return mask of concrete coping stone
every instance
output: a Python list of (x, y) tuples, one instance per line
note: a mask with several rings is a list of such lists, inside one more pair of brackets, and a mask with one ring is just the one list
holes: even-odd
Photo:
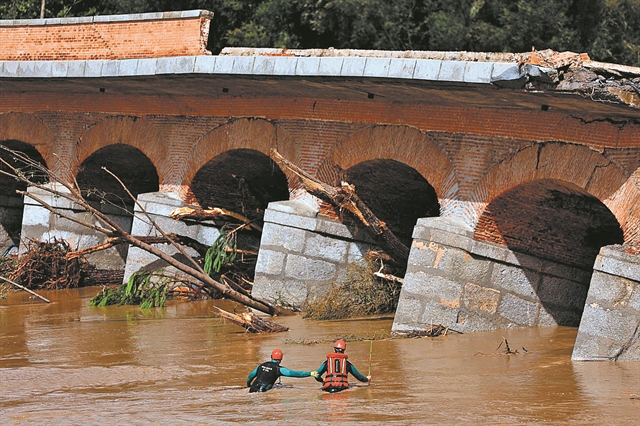
[(460, 220), (450, 218), (436, 217), (428, 217), (424, 218), (418, 218), (416, 226), (439, 230), (471, 238), (473, 238), (473, 230), (467, 224)]
[(640, 256), (631, 255), (622, 251), (622, 247), (618, 245), (602, 247), (594, 265), (594, 269), (605, 273), (622, 277), (638, 282), (640, 282)]
[(284, 213), (292, 214), (307, 217), (317, 217), (318, 209), (313, 207), (306, 202), (302, 200), (289, 200), (285, 201), (270, 202), (268, 205), (268, 209)]
[(58, 18), (32, 19), (0, 20), (0, 26), (6, 27), (9, 26), (34, 26), (57, 25), (67, 25), (93, 23), (126, 22), (149, 20), (180, 19), (185, 19), (205, 17), (211, 19), (215, 15), (211, 11), (197, 9), (199, 10), (173, 11), (148, 13), (113, 15), (101, 15), (82, 17)]
[[(490, 84), (497, 70), (504, 71), (505, 67), (518, 69), (517, 64), (509, 64), (488, 62), (480, 63), (473, 63), (461, 61), (445, 61), (425, 59), (342, 57), (309, 57), (213, 56), (205, 54), (193, 56), (175, 56), (152, 58), (140, 66), (142, 59), (126, 58), (115, 60), (66, 60), (40, 61), (45, 65), (33, 70), (33, 61), (0, 61), (0, 78), (50, 78), (107, 77), (111, 78), (175, 74), (242, 75), (248, 76), (299, 77), (333, 77), (375, 79), (452, 82), (464, 85)], [(51, 73), (51, 69), (70, 69), (70, 62), (76, 63), (74, 69), (78, 69), (78, 62), (83, 62), (84, 74), (76, 73), (65, 75)]]

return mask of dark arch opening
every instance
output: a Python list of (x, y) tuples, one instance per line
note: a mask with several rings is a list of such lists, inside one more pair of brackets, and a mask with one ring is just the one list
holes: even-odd
[[(27, 184), (5, 175), (0, 175), (0, 211), (0, 246), (3, 250), (9, 247), (13, 244), (19, 244), (24, 206), (23, 205), (23, 195), (16, 194), (16, 190), (25, 191), (27, 187)], [(43, 172), (16, 159), (16, 155), (4, 150), (0, 150), (0, 157), (11, 165), (11, 170), (5, 163), (0, 164), (0, 169), (12, 173), (12, 169), (18, 169), (36, 183), (46, 183), (49, 177)], [(15, 140), (2, 141), (2, 145), (11, 150), (21, 153), (42, 166), (46, 168), (46, 162), (36, 148), (30, 144)]]
[(262, 226), (264, 212), (269, 202), (289, 199), (288, 183), (285, 175), (279, 167), (267, 156), (261, 152), (249, 149), (234, 149), (223, 153), (212, 159), (197, 172), (191, 184), (191, 191), (197, 202), (202, 208), (219, 207), (241, 214)]
[(557, 275), (549, 268), (549, 272), (542, 271), (540, 277), (531, 273), (530, 282), (545, 309), (559, 325), (578, 326), (580, 321), (589, 286), (594, 262), (602, 246), (623, 243), (623, 232), (616, 218), (602, 202), (575, 185), (554, 180), (539, 180), (520, 185), (504, 193), (492, 201), (480, 217), (475, 234), (476, 239), (505, 245), (517, 255), (521, 253), (549, 261), (557, 265), (566, 265), (571, 268), (557, 268), (563, 271), (562, 276)]
[(347, 170), (347, 178), (349, 183), (355, 185), (356, 193), (378, 218), (385, 222), (391, 231), (405, 244), (410, 247), (412, 240), (412, 235), (417, 219), (423, 217), (432, 217), (440, 215), (440, 206), (435, 190), (421, 174), (411, 167), (398, 161), (387, 159), (377, 159), (363, 162), (353, 166)]
[[(96, 204), (103, 211), (111, 212), (122, 215), (132, 215), (134, 203), (118, 181), (101, 168), (104, 167), (117, 176), (135, 197), (142, 193), (159, 191), (159, 179), (155, 167), (148, 157), (135, 147), (123, 144), (114, 144), (102, 148), (93, 153), (81, 164), (76, 178), (80, 188), (89, 201)], [(112, 206), (113, 210), (106, 206)]]

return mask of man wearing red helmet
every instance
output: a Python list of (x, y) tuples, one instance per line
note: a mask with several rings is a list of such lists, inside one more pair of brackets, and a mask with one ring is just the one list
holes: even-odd
[(247, 387), (249, 387), (251, 392), (265, 392), (271, 389), (276, 381), (280, 376), (295, 377), (307, 377), (311, 376), (316, 377), (318, 375), (315, 371), (311, 372), (301, 372), (288, 369), (279, 365), (283, 357), (283, 352), (279, 349), (272, 350), (271, 360), (261, 364), (250, 373), (247, 379)]
[[(371, 376), (364, 376), (347, 360), (348, 356), (345, 352), (346, 348), (346, 344), (344, 340), (337, 340), (334, 344), (334, 353), (329, 353), (326, 360), (317, 371), (316, 380), (323, 382), (323, 390), (331, 393), (340, 391), (348, 388), (348, 373), (352, 374), (356, 379), (362, 382), (371, 382)], [(322, 379), (321, 375), (326, 372), (328, 374)]]

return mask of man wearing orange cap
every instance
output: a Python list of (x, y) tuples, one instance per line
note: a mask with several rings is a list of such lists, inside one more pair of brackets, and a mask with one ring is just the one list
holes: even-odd
[(310, 376), (317, 377), (318, 373), (314, 371), (312, 372), (301, 372), (288, 369), (280, 365), (283, 357), (283, 352), (279, 349), (272, 350), (271, 360), (261, 364), (252, 371), (247, 378), (247, 387), (249, 387), (251, 392), (265, 392), (271, 389), (276, 381), (280, 376), (295, 377), (308, 377)]
[[(371, 382), (371, 376), (364, 376), (347, 360), (348, 356), (345, 352), (346, 348), (346, 344), (344, 340), (337, 340), (334, 344), (334, 352), (327, 355), (327, 360), (318, 369), (315, 376), (316, 380), (323, 382), (323, 390), (332, 393), (340, 391), (349, 388), (348, 379), (348, 374), (352, 374), (356, 379), (362, 382)], [(320, 376), (326, 372), (324, 379)]]

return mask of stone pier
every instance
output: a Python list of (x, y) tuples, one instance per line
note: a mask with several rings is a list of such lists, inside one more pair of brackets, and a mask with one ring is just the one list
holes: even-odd
[[(138, 197), (138, 202), (155, 223), (166, 233), (173, 233), (192, 238), (203, 244), (210, 245), (219, 237), (220, 231), (211, 223), (206, 221), (190, 224), (172, 219), (170, 215), (173, 210), (184, 206), (184, 202), (176, 194), (169, 192), (142, 193)], [(138, 271), (144, 271), (153, 272), (162, 269), (166, 275), (180, 276), (184, 275), (165, 261), (150, 253), (136, 247), (130, 247), (123, 280), (127, 281), (132, 274)], [(136, 204), (131, 232), (132, 236), (162, 236), (157, 230), (143, 212)], [(182, 254), (170, 244), (155, 245), (166, 253), (180, 260), (186, 260)], [(192, 249), (185, 246), (185, 252), (193, 257), (198, 254)]]
[(326, 291), (334, 283), (339, 281), (345, 272), (347, 264), (362, 259), (369, 249), (375, 248), (374, 242), (362, 231), (358, 232), (339, 222), (318, 216), (318, 211), (302, 200), (271, 202), (265, 212), (263, 233), (256, 268), (253, 295), (260, 299), (289, 306), (302, 307), (306, 301), (314, 298)]
[(443, 218), (418, 219), (408, 263), (408, 267), (392, 330), (399, 333), (425, 329), (430, 324), (441, 324), (459, 332), (469, 332), (515, 328), (562, 325), (579, 327), (572, 360), (640, 360), (640, 258), (622, 252), (620, 246), (603, 247), (595, 263), (593, 272), (512, 251), (505, 247), (489, 243), (473, 240), (473, 232), (462, 223)]
[[(78, 250), (105, 243), (107, 238), (104, 234), (52, 213), (37, 202), (25, 196), (21, 233), (21, 241), (19, 252), (24, 253), (27, 249), (25, 242), (29, 240), (43, 241), (64, 240), (69, 244), (72, 250)], [(62, 213), (90, 223), (101, 225), (90, 213), (79, 209), (77, 205), (62, 197), (54, 195), (46, 190), (35, 187), (30, 187), (26, 190)], [(126, 263), (128, 248), (125, 244), (89, 254), (87, 258), (97, 269), (110, 270), (122, 270)], [(125, 230), (130, 230), (133, 218), (129, 215), (123, 215), (121, 210), (107, 204), (102, 204), (99, 209)], [(62, 193), (68, 193), (67, 189), (60, 184), (45, 184)]]
[(428, 324), (441, 324), (459, 332), (470, 332), (512, 328), (563, 325), (578, 326), (588, 289), (589, 276), (592, 272), (524, 254), (514, 252), (505, 247), (473, 239), (473, 232), (463, 224), (446, 218), (420, 218), (414, 230), (408, 267), (393, 326), (394, 332), (425, 330)]
[(618, 246), (602, 248), (596, 261), (583, 315), (572, 356), (572, 360), (613, 360), (617, 361), (640, 360), (640, 261), (638, 257), (621, 252)]

